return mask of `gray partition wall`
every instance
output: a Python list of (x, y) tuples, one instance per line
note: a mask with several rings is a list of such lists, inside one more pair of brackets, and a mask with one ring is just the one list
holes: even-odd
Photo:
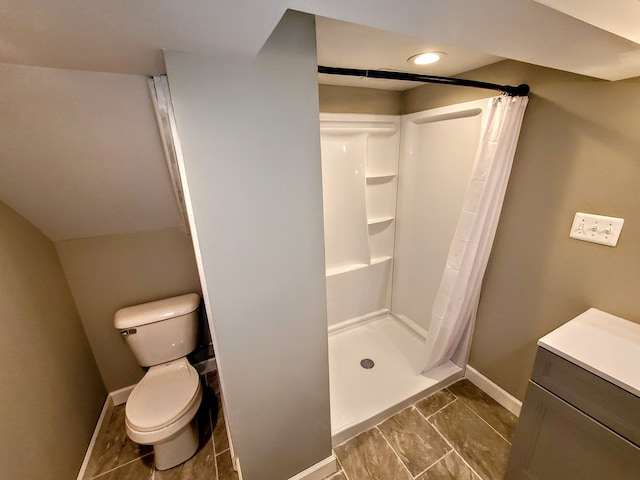
[(197, 241), (196, 256), (206, 292), (234, 453), (239, 459), (244, 480), (287, 479), (331, 456), (321, 176), (314, 17), (290, 11), (283, 18), (257, 57), (166, 52), (165, 57), (181, 145)]

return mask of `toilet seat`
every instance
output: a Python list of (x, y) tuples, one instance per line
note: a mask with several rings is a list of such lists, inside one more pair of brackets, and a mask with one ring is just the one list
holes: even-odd
[(126, 427), (131, 439), (141, 444), (151, 444), (159, 438), (169, 437), (192, 420), (199, 407), (202, 397), (202, 393), (198, 374), (194, 367), (190, 365), (186, 358), (181, 358), (165, 364), (151, 367), (143, 378), (133, 390), (127, 401), (125, 409)]

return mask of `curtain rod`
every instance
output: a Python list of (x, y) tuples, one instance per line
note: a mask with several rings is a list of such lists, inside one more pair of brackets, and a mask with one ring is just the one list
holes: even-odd
[(428, 75), (401, 72), (378, 70), (368, 70), (318, 66), (318, 72), (324, 74), (362, 77), (393, 80), (397, 80), (444, 84), (488, 89), (501, 91), (511, 96), (527, 96), (530, 89), (527, 84), (522, 84), (517, 86), (505, 85), (501, 85), (490, 83), (456, 78)]

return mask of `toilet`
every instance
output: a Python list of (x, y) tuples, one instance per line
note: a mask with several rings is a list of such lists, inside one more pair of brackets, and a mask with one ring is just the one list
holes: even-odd
[(202, 390), (198, 373), (185, 357), (197, 347), (199, 294), (188, 294), (120, 309), (115, 314), (114, 323), (141, 366), (150, 367), (140, 382), (135, 386), (126, 403), (125, 412), (125, 424), (128, 437), (136, 443), (153, 446), (155, 467), (159, 470), (169, 469), (188, 460), (197, 450), (199, 437), (196, 414), (202, 399)]

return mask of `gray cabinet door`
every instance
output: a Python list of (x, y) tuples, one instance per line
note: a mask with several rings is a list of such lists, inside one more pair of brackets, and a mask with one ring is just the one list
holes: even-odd
[(601, 480), (605, 479), (626, 480), (640, 480), (640, 450), (634, 445), (554, 395), (543, 389), (533, 382), (529, 382), (520, 418), (516, 432), (504, 480)]
[(531, 379), (535, 383), (599, 422), (636, 445), (640, 447), (640, 398), (592, 373), (540, 347), (537, 352)]

